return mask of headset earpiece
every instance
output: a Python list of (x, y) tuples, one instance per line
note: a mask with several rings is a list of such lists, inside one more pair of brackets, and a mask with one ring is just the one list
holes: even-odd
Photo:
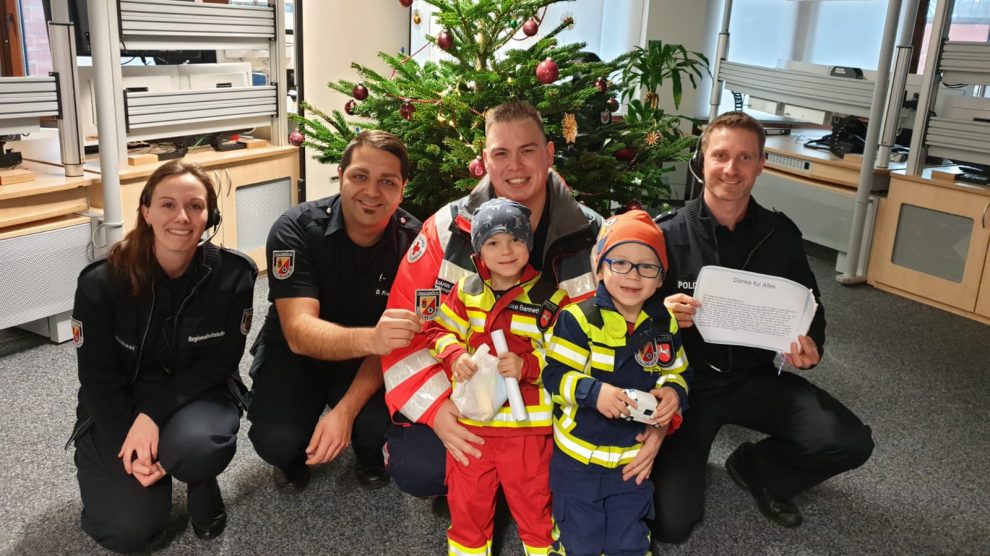
[(218, 207), (214, 206), (209, 212), (208, 218), (206, 222), (206, 228), (218, 227), (222, 221), (222, 217)]
[(705, 136), (702, 132), (696, 145), (694, 152), (689, 160), (688, 167), (691, 174), (699, 184), (704, 184), (704, 157), (702, 144)]

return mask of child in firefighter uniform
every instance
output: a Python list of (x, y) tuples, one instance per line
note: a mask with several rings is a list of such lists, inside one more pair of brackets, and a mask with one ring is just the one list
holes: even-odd
[(679, 425), (686, 405), (690, 369), (682, 347), (678, 326), (657, 292), (668, 264), (663, 234), (644, 211), (634, 210), (605, 221), (594, 249), (594, 261), (599, 282), (596, 296), (568, 307), (560, 313), (548, 346), (542, 380), (554, 403), (553, 431), (556, 448), (551, 460), (550, 475), (555, 527), (552, 554), (583, 555), (641, 555), (650, 553), (650, 536), (646, 520), (653, 518), (653, 487), (651, 481), (631, 478), (623, 480), (623, 467), (636, 457), (646, 436), (643, 423), (625, 420), (634, 401), (624, 390), (629, 388), (653, 394), (659, 402), (654, 415), (655, 434), (672, 433)]
[(483, 455), (466, 467), (447, 455), (446, 474), (451, 521), (448, 533), (449, 555), (490, 555), (497, 489), (501, 486), (516, 523), (527, 555), (548, 554), (552, 529), (549, 481), (549, 463), (552, 451), (551, 434), (551, 399), (539, 382), (544, 362), (545, 337), (559, 308), (566, 300), (565, 292), (552, 286), (541, 292), (538, 283), (539, 273), (528, 264), (532, 240), (530, 209), (516, 202), (499, 197), (483, 203), (474, 214), (471, 237), (477, 273), (462, 278), (450, 292), (428, 329), (430, 349), (453, 382), (467, 380), (477, 370), (469, 355), (486, 342), (494, 355), (490, 332), (503, 329), (509, 352), (499, 355), (499, 373), (517, 379), (529, 419), (515, 422), (507, 402), (490, 421), (480, 422), (461, 417), (460, 422), (485, 439), (478, 447)]

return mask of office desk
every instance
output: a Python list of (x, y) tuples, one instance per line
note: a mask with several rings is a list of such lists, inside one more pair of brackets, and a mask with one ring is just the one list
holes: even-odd
[[(806, 141), (820, 137), (828, 132), (821, 130), (797, 130), (792, 130), (792, 135), (768, 137), (766, 147), (768, 159), (764, 171), (758, 179), (753, 193), (757, 200), (766, 207), (783, 212), (796, 223), (808, 241), (836, 250), (838, 254), (836, 271), (845, 271), (845, 255), (849, 245), (862, 157), (858, 155), (848, 155), (842, 160), (828, 152), (804, 147)], [(858, 266), (859, 272), (865, 275), (869, 258), (874, 220), (880, 192), (871, 196)], [(889, 169), (874, 170), (874, 191), (886, 189), (889, 178)]]

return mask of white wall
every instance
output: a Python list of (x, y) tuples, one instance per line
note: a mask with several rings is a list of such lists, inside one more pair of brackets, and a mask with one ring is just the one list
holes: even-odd
[[(304, 26), (303, 30), (304, 52), (304, 97), (306, 101), (328, 112), (337, 109), (342, 110), (349, 97), (328, 89), (326, 83), (342, 79), (356, 81), (360, 78), (350, 65), (355, 62), (384, 73), (387, 67), (377, 56), (380, 51), (397, 53), (403, 48), (409, 53), (410, 9), (402, 7), (397, 0), (377, 0), (361, 2), (358, 10), (355, 2), (344, 0), (306, 0), (303, 6)], [(310, 200), (336, 193), (338, 187), (330, 181), (336, 174), (336, 165), (324, 165), (311, 158), (312, 152), (307, 150), (306, 174), (307, 196)]]

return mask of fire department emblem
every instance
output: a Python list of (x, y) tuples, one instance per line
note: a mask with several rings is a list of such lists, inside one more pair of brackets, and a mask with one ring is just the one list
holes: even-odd
[(548, 300), (543, 303), (537, 318), (537, 324), (540, 331), (545, 332), (552, 324), (554, 320), (554, 317), (560, 306)]
[(273, 274), (276, 279), (284, 280), (290, 277), (294, 273), (295, 250), (274, 250), (272, 255), (273, 259), (272, 264)]
[(645, 368), (655, 366), (658, 361), (658, 345), (656, 340), (652, 339), (643, 345), (635, 355), (636, 362)]
[(252, 323), (253, 317), (253, 308), (247, 308), (243, 310), (240, 326), (240, 330), (242, 334), (246, 336), (250, 331)]
[(426, 251), (427, 243), (425, 236), (422, 233), (417, 236), (407, 253), (407, 260), (410, 264), (415, 262), (421, 258)]
[(72, 336), (72, 342), (74, 347), (78, 349), (83, 346), (84, 340), (83, 323), (75, 318), (70, 319)]
[(440, 289), (418, 289), (416, 292), (416, 313), (421, 319), (432, 321), (438, 316), (440, 303)]
[(675, 359), (675, 355), (673, 345), (673, 338), (668, 334), (664, 334), (656, 339), (657, 351), (657, 359), (660, 365), (666, 366), (672, 363)]

